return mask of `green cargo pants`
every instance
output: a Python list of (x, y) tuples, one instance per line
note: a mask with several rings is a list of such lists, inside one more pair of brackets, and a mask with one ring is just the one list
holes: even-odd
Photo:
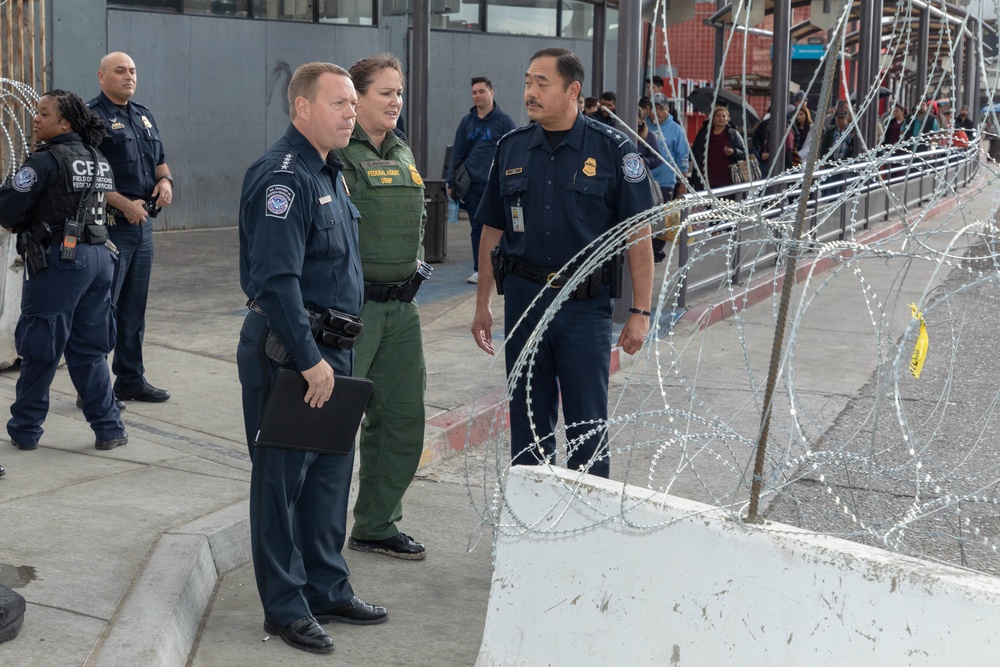
[(355, 522), (351, 534), (354, 539), (379, 540), (392, 537), (400, 532), (396, 525), (402, 516), (402, 499), (417, 469), (423, 449), (425, 418), (424, 394), (426, 385), (426, 373), (417, 303), (367, 301), (359, 314), (365, 325), (355, 347), (355, 376), (372, 379), (373, 389), (362, 426), (359, 449), (360, 458), (359, 491), (354, 511)]

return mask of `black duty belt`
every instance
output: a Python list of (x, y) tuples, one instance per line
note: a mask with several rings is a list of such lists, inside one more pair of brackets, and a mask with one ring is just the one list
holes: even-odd
[(401, 293), (406, 283), (400, 284), (391, 284), (367, 283), (364, 284), (364, 297), (366, 301), (386, 302), (399, 299)]
[(422, 262), (418, 268), (406, 283), (364, 283), (364, 301), (387, 302), (395, 299), (405, 303), (412, 302), (420, 286), (431, 276), (433, 269), (427, 262)]
[(266, 316), (264, 312), (252, 299), (248, 299), (246, 303), (246, 307), (251, 311), (263, 316)]
[[(104, 227), (96, 225), (85, 225), (80, 234), (79, 242), (90, 245), (104, 245), (107, 241), (107, 235), (106, 228), (102, 229), (104, 235), (96, 235), (91, 233), (90, 226), (99, 227)], [(63, 244), (64, 234), (64, 229), (61, 227), (51, 232), (47, 239), (47, 246), (57, 246)]]
[[(568, 281), (568, 276), (564, 277), (557, 271), (553, 271), (528, 264), (517, 258), (512, 257), (508, 259), (511, 273), (535, 283), (545, 285), (552, 281), (548, 286), (554, 289), (562, 288)], [(600, 267), (581, 283), (581, 287), (594, 286), (610, 283), (606, 275), (608, 267)]]

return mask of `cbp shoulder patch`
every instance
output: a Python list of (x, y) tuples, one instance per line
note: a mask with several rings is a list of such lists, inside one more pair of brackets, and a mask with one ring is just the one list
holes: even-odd
[(266, 210), (265, 217), (273, 217), (282, 219), (286, 219), (295, 196), (295, 194), (289, 187), (282, 185), (272, 185), (267, 188), (265, 200), (266, 202)]
[(633, 152), (624, 156), (623, 161), (623, 173), (626, 181), (634, 183), (642, 181), (646, 178), (646, 170), (645, 165), (642, 159), (638, 154)]
[(33, 168), (29, 167), (24, 167), (16, 173), (11, 182), (12, 187), (17, 191), (22, 192), (28, 192), (37, 181), (37, 175)]

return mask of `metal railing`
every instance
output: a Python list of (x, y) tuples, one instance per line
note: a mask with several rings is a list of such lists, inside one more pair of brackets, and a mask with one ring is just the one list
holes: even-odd
[[(713, 189), (709, 200), (707, 190), (684, 195), (682, 205), (686, 220), (677, 236), (679, 281), (677, 307), (685, 308), (688, 299), (727, 284), (739, 284), (742, 276), (775, 264), (791, 230), (802, 187), (802, 169), (797, 169), (770, 179)], [(977, 175), (979, 167), (979, 146), (966, 148), (945, 148), (895, 155), (881, 155), (877, 161), (853, 161), (814, 171), (801, 242), (816, 244), (848, 239), (857, 231), (867, 229), (928, 201), (941, 186), (957, 192)], [(697, 262), (691, 262), (691, 248), (698, 248)], [(727, 206), (733, 213), (733, 220), (726, 220)], [(745, 250), (752, 247), (757, 250), (752, 255)]]

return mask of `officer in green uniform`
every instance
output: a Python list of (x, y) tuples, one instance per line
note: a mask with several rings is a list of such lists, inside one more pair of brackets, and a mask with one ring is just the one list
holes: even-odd
[(359, 61), (349, 70), (359, 97), (357, 122), (348, 146), (339, 151), (351, 199), (362, 215), (359, 225), (360, 247), (365, 285), (365, 303), (359, 315), (366, 325), (356, 344), (355, 374), (373, 380), (373, 390), (360, 437), (360, 486), (354, 512), (355, 520), (348, 548), (413, 560), (425, 558), (425, 546), (400, 531), (396, 524), (402, 517), (401, 501), (417, 469), (422, 452), (425, 420), (424, 397), (426, 378), (419, 314), (413, 298), (421, 282), (429, 276), (430, 266), (423, 263), (424, 185), (409, 147), (393, 133), (402, 105), (403, 73), (400, 61), (392, 54), (379, 54)]

